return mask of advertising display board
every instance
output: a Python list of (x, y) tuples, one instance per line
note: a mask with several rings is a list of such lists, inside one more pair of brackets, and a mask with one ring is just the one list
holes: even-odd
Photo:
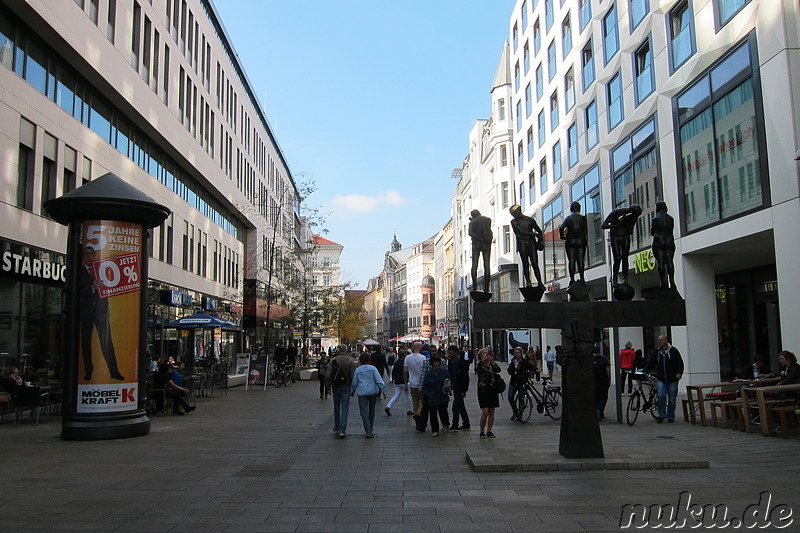
[(81, 230), (82, 268), (79, 274), (80, 321), (77, 413), (104, 413), (128, 411), (137, 409), (139, 394), (139, 332), (138, 325), (141, 312), (141, 272), (144, 229), (142, 225), (127, 222), (103, 220), (85, 220)]
[(518, 330), (507, 330), (508, 338), (508, 348), (509, 360), (513, 355), (514, 349), (519, 346), (523, 349), (523, 354), (529, 349), (531, 342), (531, 331), (528, 329), (522, 329)]
[(267, 380), (267, 373), (269, 358), (265, 352), (261, 354), (250, 354), (249, 363), (247, 373), (247, 389), (256, 387), (260, 387), (266, 390)]

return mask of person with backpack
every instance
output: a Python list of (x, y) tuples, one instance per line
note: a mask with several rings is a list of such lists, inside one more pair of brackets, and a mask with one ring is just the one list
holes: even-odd
[(334, 413), (334, 430), (340, 438), (347, 438), (346, 430), (349, 413), (350, 387), (357, 364), (345, 344), (340, 344), (337, 351), (338, 355), (330, 362), (326, 373), (325, 382), (328, 393), (333, 395)]
[(328, 395), (328, 390), (325, 384), (325, 380), (327, 371), (330, 361), (325, 352), (321, 350), (319, 359), (316, 366), (317, 368), (317, 376), (319, 381), (320, 393), (320, 399), (327, 399)]

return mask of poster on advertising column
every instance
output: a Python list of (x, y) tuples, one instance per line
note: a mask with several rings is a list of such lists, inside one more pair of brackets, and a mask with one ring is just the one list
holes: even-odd
[(79, 340), (80, 346), (77, 413), (108, 413), (135, 410), (138, 404), (141, 297), (141, 273), (143, 226), (126, 222), (102, 220), (88, 220), (83, 222), (81, 234), (82, 266), (79, 276), (80, 322)]

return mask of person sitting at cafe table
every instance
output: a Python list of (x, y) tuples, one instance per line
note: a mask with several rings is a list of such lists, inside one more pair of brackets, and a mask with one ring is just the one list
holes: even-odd
[(785, 350), (780, 352), (779, 357), (779, 363), (782, 368), (780, 375), (781, 379), (778, 383), (778, 385), (787, 385), (800, 383), (800, 364), (799, 366), (796, 357), (792, 352)]
[(11, 367), (10, 371), (7, 377), (3, 382), (3, 386), (8, 393), (14, 398), (18, 389), (23, 388), (27, 385), (22, 378), (17, 367)]
[[(182, 386), (182, 378), (179, 372), (168, 363), (162, 364), (161, 372), (165, 374), (167, 378), (165, 381), (165, 396), (172, 399), (173, 403), (173, 407), (172, 414), (181, 416), (188, 412), (194, 411), (197, 406), (190, 406), (186, 398), (189, 392), (188, 389)], [(179, 409), (183, 407), (183, 412)]]
[[(762, 355), (756, 354), (753, 358), (752, 364), (745, 366), (741, 374), (742, 378), (746, 379), (769, 378), (775, 378), (775, 373), (770, 370)], [(756, 375), (756, 368), (758, 371), (758, 375)]]

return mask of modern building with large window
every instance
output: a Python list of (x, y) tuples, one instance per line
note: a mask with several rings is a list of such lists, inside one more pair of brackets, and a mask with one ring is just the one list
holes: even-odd
[[(508, 187), (527, 214), (535, 217), (547, 235), (541, 270), (548, 288), (545, 301), (566, 301), (567, 278), (563, 247), (556, 233), (572, 202), (579, 202), (590, 226), (586, 276), (594, 300), (610, 299), (610, 255), (601, 222), (612, 209), (637, 204), (643, 209), (633, 240), (629, 261), (637, 298), (650, 299), (660, 282), (651, 250), (650, 224), (658, 201), (665, 201), (676, 223), (676, 283), (686, 302), (688, 327), (620, 330), (619, 337), (649, 352), (658, 334), (667, 333), (686, 358), (686, 383), (737, 376), (759, 353), (775, 368), (780, 349), (799, 351), (800, 283), (795, 271), (800, 260), (797, 232), (800, 222), (798, 147), (800, 134), (800, 78), (793, 74), (800, 66), (800, 3), (766, 0), (518, 0), (510, 19), (510, 69), (514, 74), (509, 110), (514, 139), (497, 147), (497, 154), (512, 153), (514, 170)], [(544, 331), (543, 344), (559, 344), (558, 331)]]
[[(4, 257), (0, 274), (0, 366), (17, 365), (25, 372), (40, 370), (58, 371), (60, 360), (61, 314), (66, 229), (48, 218), (42, 204), (110, 171), (118, 175), (173, 211), (170, 217), (151, 233), (149, 255), (148, 351), (153, 354), (173, 354), (187, 362), (199, 357), (229, 357), (263, 339), (270, 319), (263, 312), (267, 290), (280, 295), (283, 268), (272, 280), (269, 265), (283, 265), (292, 248), (303, 245), (298, 193), (288, 166), (211, 0), (31, 0), (24, 2), (0, 2), (0, 167), (2, 174), (0, 245)], [(163, 324), (201, 309), (214, 312), (247, 327), (245, 335), (218, 329), (196, 333), (164, 328)], [(283, 302), (275, 295), (272, 310), (279, 317)], [(47, 268), (30, 268), (34, 262)]]

